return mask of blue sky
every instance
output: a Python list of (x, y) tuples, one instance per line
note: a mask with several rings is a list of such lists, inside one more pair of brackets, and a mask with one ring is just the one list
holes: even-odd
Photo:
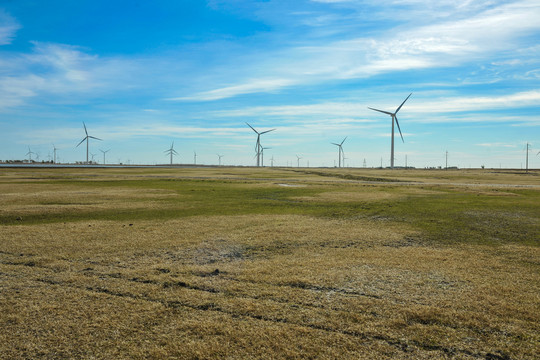
[(540, 77), (540, 3), (536, 0), (499, 1), (442, 0), (437, 2), (414, 0), (297, 0), (119, 1), (1, 0), (0, 11), (0, 159), (23, 159), (29, 148), (47, 161), (55, 144), (62, 162), (84, 161), (87, 148), (77, 145), (84, 136), (83, 121), (92, 135), (104, 141), (90, 141), (90, 151), (100, 163), (103, 158), (99, 149), (108, 150), (107, 162), (155, 164), (170, 161), (165, 152), (174, 140), (177, 163), (193, 163), (196, 151), (198, 164), (218, 164), (218, 152), (224, 164), (255, 165), (255, 135), (245, 122), (260, 130), (277, 129), (262, 136), (266, 165), (297, 165), (297, 154), (303, 166), (334, 166), (339, 152), (333, 144), (348, 136), (343, 146), (348, 166), (389, 166), (391, 118), (366, 107), (394, 111), (409, 94), (413, 93), (398, 115), (405, 142), (396, 133), (395, 164), (420, 167), (444, 165), (447, 150), (449, 167), (525, 167), (525, 142), (531, 143), (530, 167), (540, 169)]

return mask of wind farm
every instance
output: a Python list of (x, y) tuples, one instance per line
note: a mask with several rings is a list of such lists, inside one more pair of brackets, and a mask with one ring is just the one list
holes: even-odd
[(0, 359), (379, 359), (384, 360), (439, 359), (496, 360), (538, 359), (540, 339), (540, 56), (540, 2), (531, 0), (449, 1), (368, 1), (334, 0), (282, 1), (82, 1), (0, 1), (0, 333)]

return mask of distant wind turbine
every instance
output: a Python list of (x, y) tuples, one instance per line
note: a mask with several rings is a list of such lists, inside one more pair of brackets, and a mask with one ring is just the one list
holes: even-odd
[(300, 167), (299, 164), (300, 159), (302, 159), (302, 157), (300, 157), (297, 155), (296, 154), (297, 160), (297, 167)]
[(219, 160), (218, 159), (219, 163), (219, 166), (221, 166), (221, 158), (225, 155), (215, 154), (218, 156)]
[(98, 140), (103, 140), (93, 136), (91, 136), (89, 135), (86, 127), (84, 121), (83, 124), (86, 136), (80, 142), (76, 147), (77, 147), (85, 141), (86, 141), (87, 145), (86, 154), (86, 162), (88, 165), (89, 155), (89, 140), (90, 138)]
[(33, 161), (32, 160), (32, 155), (35, 154), (35, 153), (31, 151), (30, 147), (28, 147), (28, 152), (24, 155), (28, 155), (29, 157), (29, 162)]
[(343, 157), (343, 163), (344, 161), (344, 155), (342, 146), (345, 141), (348, 138), (346, 137), (345, 137), (342, 142), (338, 144), (339, 143), (331, 143), (334, 145), (338, 146), (338, 167), (341, 167), (341, 162)]
[(55, 165), (57, 161), (57, 149), (53, 143), (53, 158)]
[(103, 151), (105, 150), (99, 149), (103, 154), (103, 165), (107, 164), (106, 163), (106, 153), (110, 151), (110, 149)]
[(396, 110), (394, 113), (369, 107), (368, 106), (369, 109), (390, 115), (392, 119), (392, 124), (391, 145), (391, 167), (393, 170), (394, 166), (394, 120), (397, 125), (401, 137), (403, 142), (404, 142), (401, 130), (400, 129), (399, 123), (396, 115), (404, 104), (412, 94), (413, 93), (411, 93)]
[(174, 164), (173, 163), (173, 155), (178, 155), (178, 154), (174, 148), (174, 141), (173, 141), (170, 148), (164, 151), (167, 155), (170, 155), (170, 165)]
[(197, 154), (194, 150), (194, 165), (196, 165)]
[(262, 147), (261, 145), (261, 166), (265, 167), (264, 166), (264, 150), (268, 149), (272, 149), (269, 147)]
[(266, 130), (268, 131), (259, 132), (253, 128), (250, 124), (246, 122), (246, 123), (257, 135), (257, 139), (256, 143), (255, 148), (257, 159), (257, 166), (260, 166), (261, 162), (260, 161), (261, 151), (260, 136), (263, 134), (276, 130), (277, 129)]

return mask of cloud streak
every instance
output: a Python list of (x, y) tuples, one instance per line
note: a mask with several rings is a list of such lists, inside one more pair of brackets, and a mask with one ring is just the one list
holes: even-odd
[(21, 25), (12, 17), (7, 13), (0, 8), (0, 45), (6, 45), (10, 44), (13, 40), (17, 31), (21, 28)]
[(403, 25), (381, 33), (376, 37), (359, 37), (346, 40), (332, 41), (322, 45), (304, 46), (296, 46), (276, 54), (264, 53), (263, 57), (277, 59), (269, 64), (261, 62), (263, 68), (258, 70), (261, 75), (258, 79), (251, 79), (187, 96), (172, 98), (168, 100), (187, 101), (213, 101), (250, 93), (274, 92), (287, 87), (317, 83), (332, 80), (343, 80), (365, 78), (391, 72), (456, 66), (477, 59), (493, 57), (493, 53), (517, 51), (521, 48), (519, 39), (540, 31), (540, 5), (534, 1), (521, 1), (515, 3), (505, 4), (485, 10), (468, 17), (435, 24), (401, 29)]
[[(540, 89), (523, 92), (494, 96), (444, 97), (432, 100), (421, 99), (423, 94), (417, 94), (413, 96), (420, 99), (416, 102), (414, 98), (405, 105), (402, 112), (407, 112), (403, 116), (412, 117), (423, 114), (442, 114), (461, 112), (478, 112), (505, 109), (513, 109), (537, 106), (540, 101)], [(369, 104), (345, 102), (327, 102), (318, 104), (245, 107), (239, 109), (215, 111), (211, 115), (222, 117), (292, 117), (297, 119), (308, 118), (312, 121), (313, 117), (333, 119), (348, 118), (356, 122), (370, 122), (373, 116), (366, 106), (374, 106)], [(395, 103), (377, 104), (378, 108), (393, 110), (397, 105)], [(445, 120), (442, 116), (439, 121), (456, 122), (455, 118)]]

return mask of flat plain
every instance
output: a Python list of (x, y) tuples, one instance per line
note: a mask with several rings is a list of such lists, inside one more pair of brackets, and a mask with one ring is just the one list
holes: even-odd
[(76, 358), (99, 359), (282, 359), (361, 359), (532, 359), (540, 357), (540, 173), (497, 170), (400, 170), (281, 168), (146, 168), (0, 168), (0, 359), (49, 359)]

